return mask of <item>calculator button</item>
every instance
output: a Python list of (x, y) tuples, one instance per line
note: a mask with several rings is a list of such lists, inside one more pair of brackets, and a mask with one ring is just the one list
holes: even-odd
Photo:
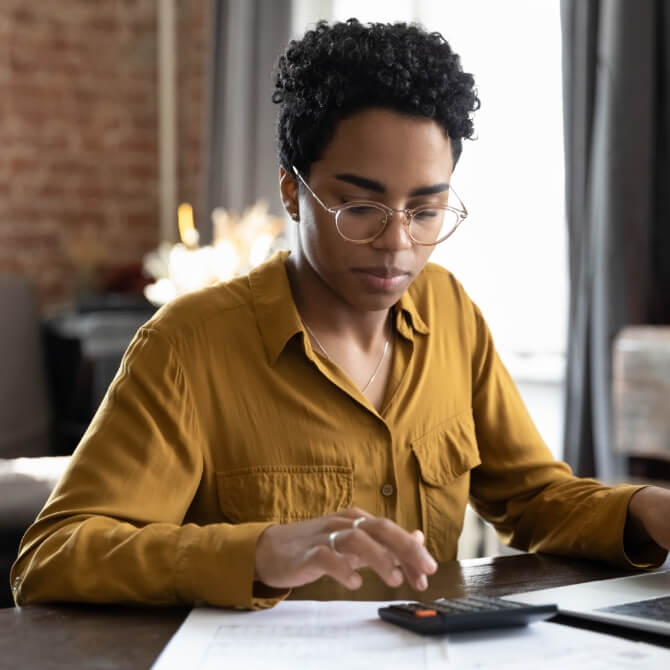
[(433, 609), (419, 609), (414, 612), (414, 616), (421, 617), (428, 617), (437, 616), (437, 611)]

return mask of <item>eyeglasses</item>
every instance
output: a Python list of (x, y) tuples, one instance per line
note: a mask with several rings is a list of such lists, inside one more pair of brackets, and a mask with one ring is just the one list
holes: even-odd
[(376, 201), (352, 201), (336, 207), (327, 207), (307, 183), (295, 166), (293, 166), (294, 173), (318, 203), (328, 212), (334, 215), (337, 230), (344, 239), (355, 244), (364, 244), (372, 242), (383, 233), (394, 212), (402, 212), (405, 216), (405, 224), (410, 238), (416, 245), (433, 246), (447, 239), (468, 215), (467, 210), (453, 188), (449, 187), (449, 197), (454, 196), (458, 206), (426, 204), (412, 209), (394, 209)]

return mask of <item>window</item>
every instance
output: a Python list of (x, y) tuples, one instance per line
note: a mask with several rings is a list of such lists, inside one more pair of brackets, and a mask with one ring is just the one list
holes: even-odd
[(475, 116), (476, 141), (467, 141), (452, 181), (471, 214), (453, 237), (437, 248), (431, 259), (451, 270), (482, 310), (490, 326), (501, 355), (517, 383), (542, 434), (556, 456), (562, 452), (562, 385), (566, 340), (567, 290), (567, 243), (564, 204), (564, 172), (562, 116), (560, 2), (529, 0), (442, 0), (438, 3), (431, 0), (320, 0), (310, 16), (307, 3), (295, 16), (295, 34), (300, 34), (307, 24), (321, 18), (344, 20), (355, 15), (360, 21), (418, 21), (429, 29), (441, 32), (460, 56), (465, 70), (474, 74), (482, 106)]

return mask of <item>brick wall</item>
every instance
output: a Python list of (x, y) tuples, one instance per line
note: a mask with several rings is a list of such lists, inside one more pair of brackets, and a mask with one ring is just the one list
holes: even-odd
[[(140, 263), (143, 254), (158, 243), (157, 48), (156, 0), (62, 0), (36, 3), (23, 0), (0, 0), (0, 270), (28, 275), (36, 281), (43, 307), (73, 299), (79, 278), (91, 263), (111, 270)], [(181, 44), (178, 50), (179, 90), (179, 199), (199, 200), (204, 47), (207, 34), (206, 0), (177, 0)]]

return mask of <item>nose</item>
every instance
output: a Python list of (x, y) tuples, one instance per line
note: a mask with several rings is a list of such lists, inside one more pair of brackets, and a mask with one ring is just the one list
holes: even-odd
[(403, 210), (395, 210), (389, 219), (381, 235), (374, 240), (372, 244), (375, 248), (393, 250), (402, 250), (410, 248), (414, 245), (409, 235), (409, 218), (407, 212)]

